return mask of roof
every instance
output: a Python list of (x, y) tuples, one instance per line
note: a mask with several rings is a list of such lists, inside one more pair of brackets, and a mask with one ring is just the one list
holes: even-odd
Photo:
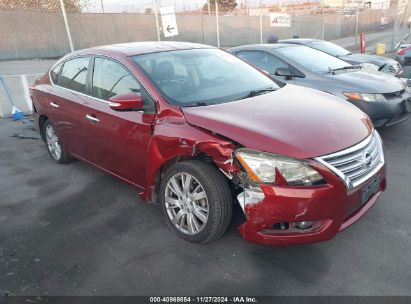
[(83, 50), (77, 51), (83, 53), (94, 53), (100, 51), (113, 51), (121, 54), (127, 56), (139, 55), (159, 52), (179, 50), (195, 49), (204, 48), (215, 48), (207, 45), (185, 42), (163, 41), (150, 41), (148, 42), (136, 42), (117, 44), (108, 45), (90, 48)]
[(237, 47), (230, 48), (228, 51), (230, 52), (234, 51), (250, 49), (261, 50), (269, 50), (287, 47), (297, 47), (297, 45), (295, 44), (279, 43), (275, 43), (277, 44), (257, 44), (245, 45)]
[(303, 44), (307, 43), (323, 41), (323, 40), (307, 38), (295, 38), (293, 39), (287, 39), (281, 40), (278, 42), (283, 43), (293, 43), (297, 44), (299, 43)]

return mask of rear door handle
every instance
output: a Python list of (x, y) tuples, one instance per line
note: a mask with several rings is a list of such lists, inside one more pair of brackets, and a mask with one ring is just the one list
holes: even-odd
[(53, 102), (50, 102), (50, 106), (55, 109), (57, 109), (61, 107), (57, 104)]
[(93, 116), (89, 115), (85, 115), (85, 119), (86, 119), (93, 123), (97, 123), (101, 121), (97, 118)]

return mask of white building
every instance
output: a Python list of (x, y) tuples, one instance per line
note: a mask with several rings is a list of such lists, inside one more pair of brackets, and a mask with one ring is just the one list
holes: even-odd
[(360, 8), (364, 8), (381, 9), (389, 9), (390, 5), (390, 0), (322, 0), (322, 5), (326, 7), (335, 8), (356, 8), (358, 4)]

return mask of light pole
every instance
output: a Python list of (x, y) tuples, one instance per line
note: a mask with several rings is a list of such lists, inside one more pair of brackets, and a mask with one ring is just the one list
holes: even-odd
[(66, 10), (65, 9), (64, 0), (60, 0), (60, 3), (62, 12), (65, 25), (68, 38), (71, 52), (73, 52), (74, 51), (74, 47), (73, 43), (69, 26), (67, 18)]
[(260, 23), (260, 42), (262, 45), (263, 41), (263, 29), (262, 14), (262, 0), (260, 0), (260, 21), (259, 19)]
[(324, 21), (325, 15), (323, 1), (321, 1), (322, 15), (322, 40), (325, 40), (325, 19)]
[(359, 13), (359, 6), (360, 0), (357, 0), (356, 18), (355, 35), (355, 46), (357, 50), (358, 48), (358, 29)]
[(153, 0), (153, 3), (155, 15), (156, 25), (157, 33), (157, 37), (158, 41), (161, 41), (160, 32), (158, 16), (157, 1), (158, 0)]
[(220, 47), (220, 42), (219, 25), (219, 7), (218, 0), (215, 0), (215, 8), (216, 20), (216, 24), (217, 40), (217, 46)]

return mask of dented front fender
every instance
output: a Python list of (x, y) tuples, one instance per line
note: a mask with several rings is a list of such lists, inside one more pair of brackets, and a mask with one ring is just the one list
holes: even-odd
[(206, 130), (188, 124), (181, 113), (175, 112), (172, 115), (168, 114), (164, 118), (158, 117), (155, 121), (153, 129), (153, 133), (147, 151), (147, 165), (145, 190), (141, 194), (142, 199), (148, 201), (152, 201), (155, 196), (156, 182), (158, 175), (161, 171), (162, 167), (169, 161), (177, 158), (194, 158), (200, 155), (205, 155), (211, 158), (217, 167), (227, 176), (231, 176), (240, 170), (233, 161), (234, 149), (236, 148), (236, 144), (218, 135)]

